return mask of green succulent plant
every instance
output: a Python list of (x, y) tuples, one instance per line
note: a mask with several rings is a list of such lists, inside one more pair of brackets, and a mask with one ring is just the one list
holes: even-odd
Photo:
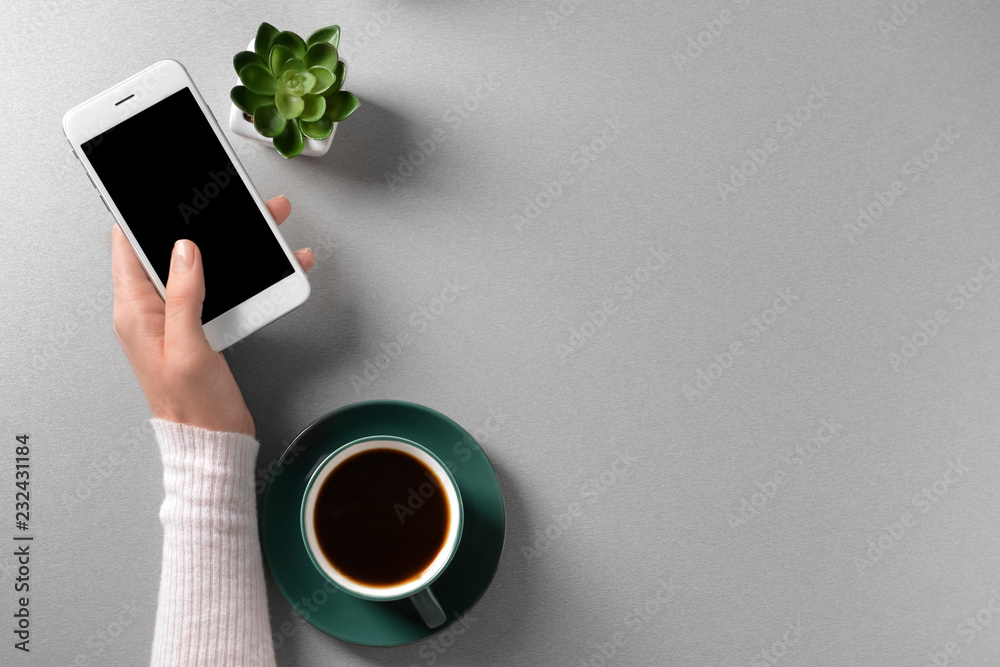
[(341, 89), (346, 75), (345, 63), (339, 60), (338, 49), (341, 29), (336, 25), (316, 30), (306, 41), (291, 31), (280, 31), (266, 22), (258, 28), (253, 51), (242, 51), (234, 56), (233, 63), (243, 85), (236, 85), (231, 92), (231, 99), (238, 108), (252, 117), (254, 128), (262, 135), (273, 139), (273, 145), (283, 157), (292, 158), (300, 154), (305, 144), (305, 137), (321, 140), (332, 134), (334, 124), (349, 117), (361, 104), (356, 96)]

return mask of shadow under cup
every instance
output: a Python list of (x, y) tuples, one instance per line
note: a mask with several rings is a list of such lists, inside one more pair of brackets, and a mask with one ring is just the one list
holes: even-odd
[[(349, 594), (370, 601), (389, 601), (409, 598), (427, 626), (434, 629), (448, 620), (430, 587), (450, 563), (458, 548), (463, 528), (463, 506), (455, 479), (442, 461), (420, 444), (394, 436), (371, 436), (344, 444), (319, 465), (307, 484), (300, 511), (301, 533), (308, 555), (319, 572), (336, 587)], [(422, 554), (419, 569), (414, 570), (404, 560)], [(359, 577), (359, 567), (365, 570)]]

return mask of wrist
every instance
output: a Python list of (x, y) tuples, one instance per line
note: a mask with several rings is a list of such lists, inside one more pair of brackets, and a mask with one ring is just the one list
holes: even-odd
[(164, 406), (151, 406), (154, 418), (166, 422), (191, 426), (209, 431), (224, 433), (235, 433), (255, 437), (255, 425), (249, 412), (244, 406), (243, 410), (232, 413), (225, 411), (214, 413), (193, 413)]

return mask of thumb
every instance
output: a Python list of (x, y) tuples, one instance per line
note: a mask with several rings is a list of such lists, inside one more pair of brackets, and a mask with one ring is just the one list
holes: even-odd
[(205, 284), (200, 252), (197, 246), (192, 241), (183, 239), (176, 242), (172, 252), (168, 280), (166, 287), (164, 336), (165, 352), (172, 350), (190, 348), (200, 345), (207, 345), (207, 339), (202, 328), (201, 316), (205, 294)]

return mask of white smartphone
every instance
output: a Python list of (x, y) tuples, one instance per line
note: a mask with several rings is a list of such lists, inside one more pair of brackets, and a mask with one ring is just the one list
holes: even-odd
[(203, 328), (213, 349), (220, 351), (304, 303), (310, 293), (309, 282), (266, 207), (184, 67), (174, 60), (164, 60), (68, 111), (62, 120), (65, 134), (104, 203), (117, 220), (157, 290), (164, 297), (172, 248), (177, 239), (191, 239), (201, 248), (207, 292), (202, 315)]

